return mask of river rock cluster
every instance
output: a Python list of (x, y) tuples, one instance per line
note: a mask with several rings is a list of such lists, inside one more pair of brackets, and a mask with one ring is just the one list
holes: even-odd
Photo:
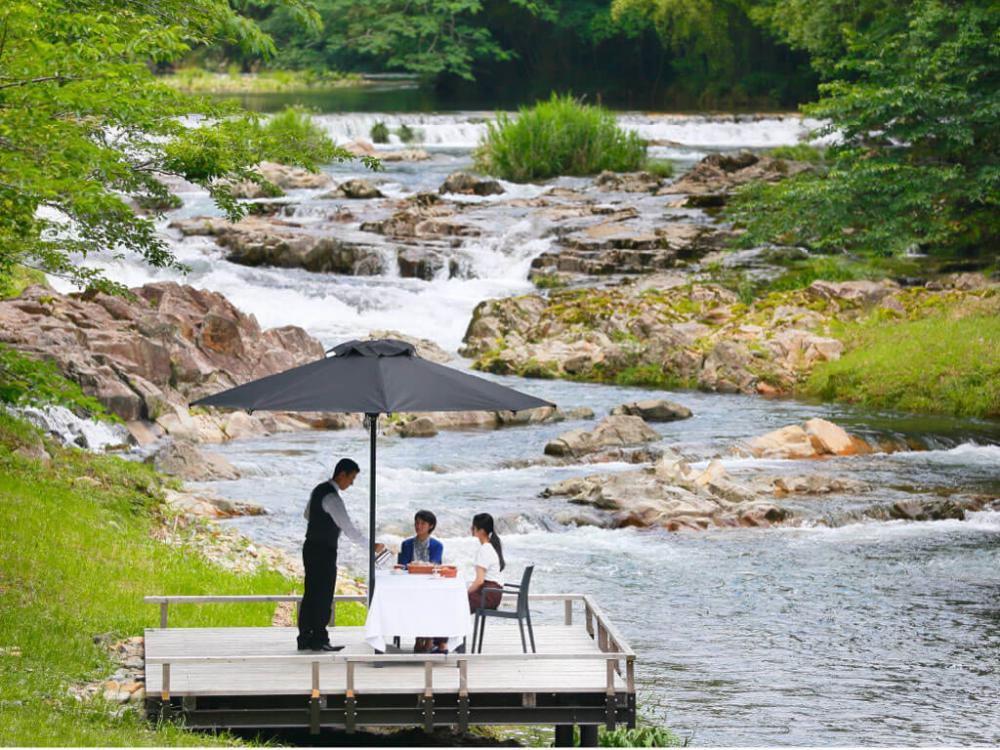
[(891, 281), (814, 282), (803, 290), (773, 294), (746, 305), (734, 292), (718, 284), (697, 282), (678, 274), (655, 274), (609, 286), (563, 290), (481, 302), (475, 310), (459, 353), (475, 359), (474, 367), (485, 371), (543, 378), (561, 377), (606, 382), (629, 382), (730, 393), (789, 394), (818, 362), (837, 360), (844, 351), (843, 343), (829, 334), (833, 323), (875, 313), (901, 319), (933, 304), (939, 295), (978, 295), (983, 290), (904, 288)]

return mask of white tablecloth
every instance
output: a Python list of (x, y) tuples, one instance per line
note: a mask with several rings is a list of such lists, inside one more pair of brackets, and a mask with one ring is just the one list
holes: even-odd
[(436, 637), (449, 639), (449, 650), (456, 649), (471, 630), (471, 625), (466, 584), (462, 578), (436, 578), (430, 575), (391, 574), (387, 572), (376, 572), (375, 594), (365, 622), (365, 640), (377, 651), (386, 651), (386, 642), (396, 636), (407, 637)]

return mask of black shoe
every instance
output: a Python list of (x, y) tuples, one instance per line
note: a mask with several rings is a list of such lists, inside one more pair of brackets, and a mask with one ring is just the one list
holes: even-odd
[(326, 643), (319, 646), (314, 646), (311, 650), (315, 651), (330, 652), (336, 652), (344, 649), (344, 645), (333, 645), (329, 643)]

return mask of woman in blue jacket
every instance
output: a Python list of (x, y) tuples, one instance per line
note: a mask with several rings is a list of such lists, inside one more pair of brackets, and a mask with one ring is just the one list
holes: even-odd
[(426, 562), (436, 564), (442, 564), (443, 544), (430, 536), (436, 527), (436, 516), (429, 510), (420, 510), (415, 514), (414, 521), (415, 536), (402, 542), (397, 561), (398, 564), (406, 565), (412, 562)]
[[(438, 564), (442, 564), (443, 545), (439, 540), (432, 538), (431, 534), (436, 527), (436, 516), (429, 510), (420, 510), (415, 514), (414, 521), (415, 536), (402, 542), (397, 562), (404, 565), (414, 562), (424, 562)], [(414, 652), (440, 651), (447, 652), (447, 638), (424, 638), (416, 638)]]

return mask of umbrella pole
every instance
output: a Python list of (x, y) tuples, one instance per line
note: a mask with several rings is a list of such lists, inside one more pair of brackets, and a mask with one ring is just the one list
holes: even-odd
[(376, 523), (376, 454), (378, 413), (365, 415), (370, 431), (370, 490), (369, 551), (368, 602), (370, 606), (374, 593), (375, 581), (375, 545)]

